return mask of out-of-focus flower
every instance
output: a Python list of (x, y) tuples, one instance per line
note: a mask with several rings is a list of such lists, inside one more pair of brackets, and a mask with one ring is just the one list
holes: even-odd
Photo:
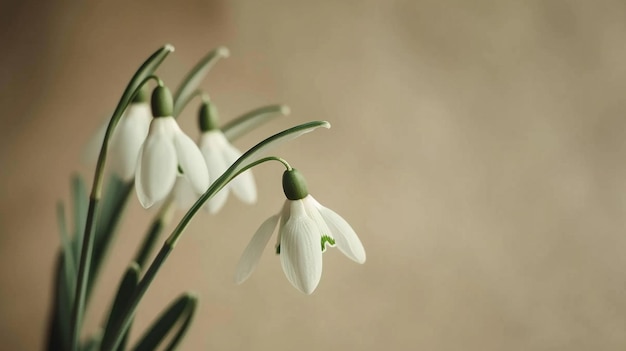
[[(209, 172), (215, 180), (226, 171), (242, 154), (239, 150), (232, 145), (218, 127), (218, 122), (217, 111), (214, 104), (208, 101), (204, 101), (199, 112), (199, 123), (202, 134), (199, 141), (199, 148), (206, 162)], [(252, 172), (249, 170), (244, 172), (234, 179), (218, 192), (207, 204), (210, 213), (215, 214), (222, 208), (226, 201), (231, 190), (241, 201), (248, 204), (252, 204), (256, 202), (257, 196), (256, 186)]]

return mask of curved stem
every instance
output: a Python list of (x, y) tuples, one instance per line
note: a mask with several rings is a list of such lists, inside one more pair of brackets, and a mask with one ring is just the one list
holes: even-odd
[(79, 347), (79, 338), (86, 297), (90, 267), (92, 259), (93, 248), (95, 233), (95, 222), (98, 206), (102, 191), (102, 181), (108, 149), (109, 139), (128, 105), (144, 84), (151, 79), (156, 79), (158, 83), (163, 84), (158, 77), (153, 76), (152, 73), (169, 53), (174, 48), (168, 45), (155, 52), (150, 58), (148, 58), (135, 74), (129, 83), (108, 124), (96, 166), (87, 215), (81, 251), (71, 319), (71, 344), (72, 350), (77, 351)]
[(174, 248), (178, 240), (193, 217), (206, 202), (235, 177), (245, 171), (261, 163), (269, 161), (277, 161), (290, 168), (289, 164), (283, 159), (272, 156), (244, 163), (266, 149), (272, 144), (280, 141), (292, 139), (321, 127), (330, 128), (330, 124), (325, 121), (315, 121), (296, 126), (276, 134), (262, 141), (247, 151), (216, 180), (188, 211), (168, 238), (139, 283), (135, 292), (130, 299), (124, 315), (115, 326), (111, 339), (103, 341), (101, 351), (109, 351), (116, 350), (131, 322), (138, 304), (166, 259)]

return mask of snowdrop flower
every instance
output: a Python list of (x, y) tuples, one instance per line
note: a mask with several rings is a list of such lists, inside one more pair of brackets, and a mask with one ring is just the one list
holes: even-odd
[[(218, 127), (218, 122), (217, 111), (214, 105), (208, 101), (203, 101), (199, 113), (199, 125), (202, 132), (198, 144), (212, 178), (217, 179), (243, 154), (232, 145)], [(215, 214), (223, 207), (231, 191), (243, 202), (249, 204), (255, 203), (257, 198), (257, 192), (254, 179), (252, 172), (248, 170), (237, 177), (222, 189), (212, 198), (208, 201), (207, 206), (210, 213)]]
[(287, 198), (281, 211), (268, 219), (261, 225), (246, 248), (238, 264), (235, 281), (239, 284), (246, 280), (251, 274), (257, 265), (262, 253), (277, 225), (279, 226), (276, 251), (280, 256), (281, 265), (286, 276), (293, 286), (305, 294), (311, 294), (316, 288), (320, 280), (322, 271), (322, 254), (328, 245), (338, 247), (341, 252), (354, 261), (361, 264), (365, 262), (366, 258), (365, 250), (352, 227), (340, 216), (333, 211), (323, 206), (308, 193), (304, 179), (296, 169), (288, 169), (283, 175), (283, 189)]
[(147, 208), (166, 197), (172, 190), (180, 167), (183, 175), (196, 193), (200, 194), (206, 191), (209, 185), (209, 177), (207, 168), (201, 153), (193, 141), (181, 130), (176, 121), (172, 116), (173, 106), (171, 94), (166, 87), (159, 86), (154, 89), (152, 96), (152, 111), (154, 118), (150, 125), (148, 135), (139, 152), (135, 177), (135, 186), (138, 197), (143, 207)]
[(141, 146), (148, 134), (152, 115), (145, 91), (142, 88), (135, 98), (133, 102), (130, 103), (115, 129), (112, 137), (110, 149), (111, 155), (111, 164), (112, 170), (124, 180), (131, 180), (136, 171), (137, 159)]
[[(109, 144), (110, 156), (110, 162), (113, 172), (125, 181), (131, 180), (135, 173), (137, 158), (139, 150), (147, 135), (152, 117), (150, 106), (148, 99), (147, 92), (142, 88), (125, 110), (112, 134)], [(108, 125), (108, 120), (103, 123), (95, 134), (89, 141), (82, 156), (83, 162), (90, 164), (95, 164), (99, 154), (105, 135)]]

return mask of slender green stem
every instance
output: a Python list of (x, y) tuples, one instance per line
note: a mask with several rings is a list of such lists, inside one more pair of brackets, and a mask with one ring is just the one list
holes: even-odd
[(77, 279), (71, 322), (71, 349), (75, 351), (79, 350), (79, 341), (87, 289), (95, 235), (95, 222), (98, 204), (102, 194), (102, 181), (108, 149), (109, 140), (123, 113), (130, 102), (146, 82), (154, 78), (159, 85), (163, 85), (159, 78), (151, 74), (169, 53), (173, 51), (173, 47), (166, 45), (146, 60), (135, 74), (129, 83), (109, 122), (104, 138), (96, 166), (84, 232)]
[(144, 238), (134, 260), (142, 268), (143, 268), (160, 234), (169, 223), (173, 215), (174, 205), (173, 197), (169, 196), (165, 201), (159, 210)]
[(88, 277), (90, 268), (94, 237), (94, 229), (95, 215), (99, 200), (98, 198), (90, 197), (83, 243), (80, 257), (76, 288), (74, 303), (72, 311), (71, 327), (71, 333), (72, 349), (76, 351), (79, 346), (79, 339), (80, 329), (82, 322)]
[(103, 351), (109, 351), (116, 350), (122, 340), (124, 333), (131, 323), (136, 309), (141, 299), (142, 298), (164, 262), (174, 248), (166, 242), (161, 249), (140, 281), (135, 291), (129, 300), (127, 307), (126, 314), (113, 327), (112, 337), (103, 341), (101, 349)]
[(180, 237), (193, 217), (207, 201), (211, 198), (221, 189), (238, 175), (254, 166), (267, 161), (279, 161), (289, 169), (289, 164), (283, 159), (272, 156), (256, 160), (249, 161), (273, 144), (285, 140), (289, 140), (301, 135), (312, 131), (320, 127), (330, 128), (330, 124), (325, 121), (316, 121), (299, 125), (276, 134), (262, 141), (247, 151), (224, 172), (191, 207), (165, 242), (159, 253), (152, 262), (146, 273), (139, 283), (135, 292), (129, 301), (128, 308), (121, 320), (113, 329), (112, 339), (103, 341), (102, 351), (111, 351), (116, 350), (132, 320), (138, 304), (150, 285), (156, 274), (174, 248)]

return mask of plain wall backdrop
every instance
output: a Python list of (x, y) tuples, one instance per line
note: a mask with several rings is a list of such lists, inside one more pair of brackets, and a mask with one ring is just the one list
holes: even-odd
[[(219, 62), (203, 84), (226, 121), (260, 105), (285, 102), (293, 111), (236, 142), (244, 150), (271, 133), (308, 120), (328, 119), (334, 127), (307, 135), (275, 151), (305, 173), (313, 196), (345, 217), (357, 231), (368, 253), (367, 263), (358, 266), (333, 249), (324, 254), (324, 274), (313, 296), (302, 295), (288, 283), (270, 244), (253, 276), (240, 287), (232, 283), (236, 263), (258, 225), (282, 206), (281, 169), (273, 164), (255, 170), (260, 198), (256, 206), (245, 206), (232, 197), (218, 217), (201, 213), (192, 223), (140, 306), (131, 337), (133, 341), (163, 307), (183, 291), (193, 290), (200, 296), (200, 307), (182, 350), (622, 350), (626, 342), (626, 40), (626, 3), (619, 1), (259, 1), (1, 1), (0, 5), (0, 230), (0, 338), (3, 350), (41, 350), (50, 302), (52, 267), (60, 242), (55, 221), (55, 203), (69, 198), (69, 175), (78, 171), (90, 180), (94, 171), (80, 159), (84, 145), (113, 109), (132, 73), (149, 54), (167, 42), (177, 47), (158, 72), (172, 89), (202, 55), (221, 44), (231, 48), (231, 58)], [(86, 318), (85, 333), (96, 331), (121, 276), (155, 211), (144, 211), (133, 196)], [(183, 127), (195, 138), (195, 105), (180, 116)]]

